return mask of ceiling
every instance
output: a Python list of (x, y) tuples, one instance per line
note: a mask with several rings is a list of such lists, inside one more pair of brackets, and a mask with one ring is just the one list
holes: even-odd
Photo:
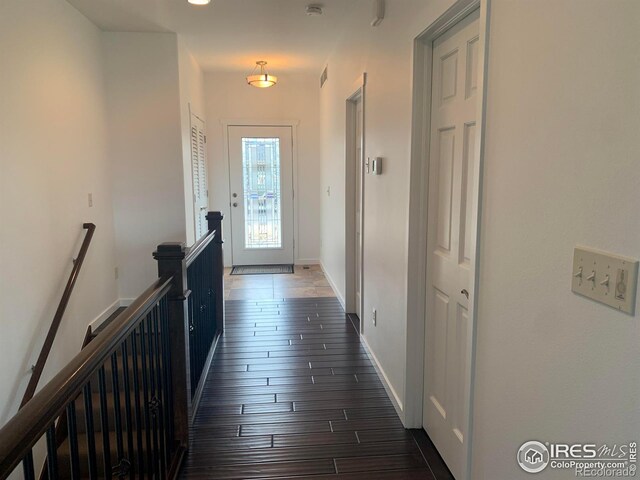
[[(320, 3), (309, 0), (214, 0), (207, 6), (192, 6), (185, 0), (66, 0), (104, 31), (176, 32), (183, 38), (188, 48), (205, 71), (246, 71), (251, 69), (257, 60), (266, 60), (274, 73), (307, 71), (318, 73), (329, 55), (355, 9), (371, 4), (367, 0), (324, 0)], [(304, 9), (310, 2), (323, 5), (324, 12), (323, 16), (307, 16)]]

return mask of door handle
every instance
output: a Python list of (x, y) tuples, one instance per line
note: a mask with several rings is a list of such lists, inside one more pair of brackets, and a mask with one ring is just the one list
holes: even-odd
[(237, 193), (233, 193), (232, 195), (234, 199), (235, 198), (238, 196)]
[(461, 290), (461, 294), (465, 295), (466, 298), (469, 299), (469, 293), (466, 289), (462, 289), (464, 290)]
[(232, 205), (234, 206), (232, 207), (237, 207), (238, 205), (237, 201), (236, 203), (235, 201)]

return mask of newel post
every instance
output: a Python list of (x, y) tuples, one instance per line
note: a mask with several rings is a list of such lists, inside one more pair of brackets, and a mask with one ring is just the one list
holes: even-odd
[(172, 385), (173, 415), (175, 439), (179, 446), (188, 448), (191, 399), (189, 348), (188, 307), (187, 299), (190, 293), (187, 286), (186, 250), (184, 243), (164, 243), (159, 245), (153, 255), (158, 262), (158, 277), (172, 276), (173, 280), (168, 295), (168, 314)]
[(224, 215), (218, 211), (209, 211), (206, 217), (209, 231), (215, 231), (213, 243), (214, 243), (213, 276), (213, 286), (215, 298), (215, 316), (218, 331), (224, 330), (224, 276), (223, 239), (222, 222)]

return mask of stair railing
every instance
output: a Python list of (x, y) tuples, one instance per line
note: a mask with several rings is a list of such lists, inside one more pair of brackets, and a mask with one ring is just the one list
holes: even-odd
[[(215, 346), (224, 324), (223, 293), (222, 215), (218, 212), (208, 212), (209, 233), (190, 249), (179, 243), (165, 243), (158, 246), (154, 256), (158, 263), (158, 279), (139, 297), (110, 323), (0, 429), (0, 480), (7, 479), (22, 462), (24, 480), (36, 480), (34, 457), (44, 460), (35, 445), (44, 438), (46, 461), (43, 471), (50, 479), (107, 478), (150, 478), (163, 480), (176, 478), (189, 443), (189, 431), (197, 405), (197, 399), (213, 357)], [(66, 424), (66, 436), (56, 436), (56, 428), (63, 420)]]
[(77, 279), (85, 258), (93, 236), (96, 226), (92, 223), (83, 223), (83, 229), (87, 230), (77, 258), (73, 262), (73, 267), (69, 277), (43, 345), (35, 365), (32, 370), (32, 374), (19, 407), (21, 408), (33, 397), (42, 374), (58, 330), (65, 312)]

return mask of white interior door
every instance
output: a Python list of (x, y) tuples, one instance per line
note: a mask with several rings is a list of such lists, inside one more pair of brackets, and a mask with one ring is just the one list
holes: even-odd
[(361, 312), (362, 282), (362, 197), (363, 171), (363, 133), (362, 96), (357, 98), (355, 106), (356, 113), (355, 124), (355, 148), (356, 178), (355, 193), (356, 197), (355, 206), (355, 217), (356, 221), (355, 230), (355, 286), (356, 312), (359, 318), (362, 318)]
[(194, 211), (195, 237), (196, 241), (202, 237), (208, 230), (206, 217), (208, 208), (208, 190), (206, 160), (205, 151), (206, 138), (204, 121), (192, 113), (191, 116), (191, 149), (192, 171)]
[(293, 158), (292, 127), (252, 126), (228, 126), (231, 207), (232, 247), (232, 265), (294, 264)]
[(433, 51), (428, 218), (425, 365), (423, 420), (425, 429), (455, 477), (463, 479), (466, 471), (469, 412), (469, 384), (471, 323), (468, 316), (470, 288), (471, 246), (473, 201), (472, 188), (474, 171), (477, 98), (479, 15), (477, 10), (461, 21), (433, 42)]

